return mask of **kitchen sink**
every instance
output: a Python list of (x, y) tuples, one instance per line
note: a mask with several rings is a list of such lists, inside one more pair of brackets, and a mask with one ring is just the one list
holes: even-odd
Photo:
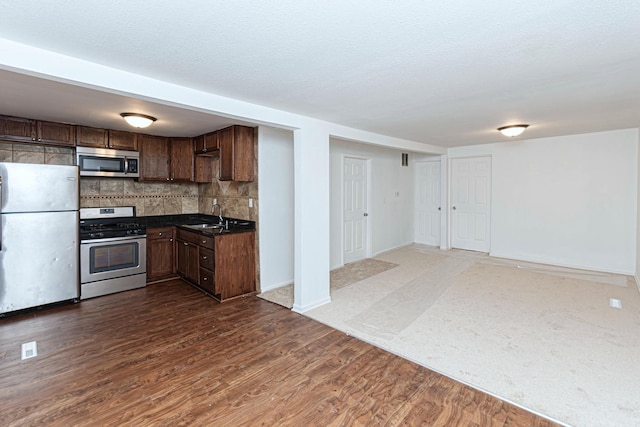
[(205, 223), (201, 223), (203, 224), (184, 225), (186, 227), (197, 230), (218, 230), (226, 228), (222, 225), (218, 224)]

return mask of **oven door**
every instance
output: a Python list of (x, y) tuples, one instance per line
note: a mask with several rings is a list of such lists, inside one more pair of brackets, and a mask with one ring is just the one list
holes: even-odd
[(81, 284), (132, 275), (146, 273), (146, 236), (133, 236), (81, 241), (80, 250), (80, 256)]

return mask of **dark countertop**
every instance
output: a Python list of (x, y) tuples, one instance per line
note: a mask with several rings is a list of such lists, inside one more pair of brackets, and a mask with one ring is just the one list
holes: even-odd
[(250, 231), (255, 231), (255, 222), (253, 221), (224, 217), (225, 223), (225, 228), (216, 230), (197, 230), (185, 226), (206, 223), (215, 224), (219, 224), (219, 218), (216, 216), (201, 214), (183, 214), (181, 215), (142, 216), (136, 218), (137, 222), (149, 228), (157, 228), (174, 226), (182, 228), (189, 231), (202, 233), (208, 235), (225, 234)]

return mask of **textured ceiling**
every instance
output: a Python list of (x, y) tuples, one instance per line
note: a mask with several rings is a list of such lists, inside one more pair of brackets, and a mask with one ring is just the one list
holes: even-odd
[[(0, 0), (2, 15), (0, 38), (7, 39), (188, 87), (386, 135), (448, 147), (504, 140), (494, 129), (504, 124), (524, 122), (532, 124), (521, 139), (637, 127), (640, 123), (640, 1), (502, 1), (472, 2), (459, 0), (432, 2), (422, 0), (392, 1), (188, 1), (90, 1)], [(52, 84), (28, 77), (21, 90), (10, 90), (21, 77), (2, 72), (0, 113), (30, 110), (45, 114), (47, 106), (37, 100), (37, 88)], [(70, 121), (83, 119), (82, 98), (92, 106), (95, 125), (100, 125), (100, 108), (105, 117), (119, 100), (112, 95), (79, 88), (66, 97), (60, 89), (57, 113), (66, 105)], [(185, 111), (162, 132), (175, 134), (202, 126), (205, 114)]]

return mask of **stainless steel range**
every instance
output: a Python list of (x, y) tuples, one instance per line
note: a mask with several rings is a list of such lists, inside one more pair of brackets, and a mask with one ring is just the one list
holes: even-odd
[(80, 208), (80, 273), (81, 285), (80, 298), (85, 299), (146, 286), (146, 227), (136, 222), (135, 207), (112, 207), (110, 208)]

